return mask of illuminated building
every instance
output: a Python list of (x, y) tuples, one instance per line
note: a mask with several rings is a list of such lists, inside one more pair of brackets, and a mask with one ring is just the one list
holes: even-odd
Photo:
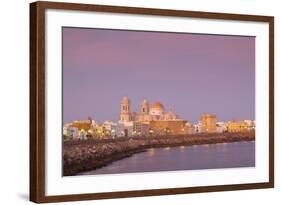
[(195, 129), (194, 125), (190, 122), (186, 122), (185, 124), (186, 130), (186, 134), (194, 134), (195, 133)]
[(139, 108), (139, 112), (132, 112), (131, 109), (131, 103), (128, 97), (124, 96), (121, 101), (120, 106), (120, 114), (119, 123), (124, 123), (133, 121), (144, 122), (148, 122), (158, 120), (178, 120), (178, 116), (170, 108), (168, 112), (165, 112), (164, 106), (159, 102), (152, 103), (150, 106), (149, 103), (145, 98), (141, 103)]
[(174, 134), (176, 135), (181, 134), (185, 134), (191, 132), (191, 127), (186, 127), (186, 122), (178, 117), (176, 113), (174, 113), (171, 108), (167, 113), (165, 110), (163, 104), (159, 102), (155, 102), (150, 105), (148, 101), (145, 99), (142, 101), (139, 107), (139, 112), (131, 112), (131, 103), (128, 97), (124, 96), (121, 100), (120, 107), (120, 115), (119, 122), (117, 126), (117, 136), (146, 136), (152, 132), (156, 135), (161, 135), (165, 134), (170, 135)]
[(157, 136), (162, 135), (178, 135), (187, 134), (187, 132), (186, 121), (182, 120), (175, 120), (171, 121), (163, 120), (160, 120), (156, 121), (151, 121), (149, 125), (151, 130), (153, 134), (151, 134)]
[(90, 118), (87, 120), (76, 120), (70, 123), (65, 124), (63, 128), (64, 135), (65, 135), (71, 138), (72, 139), (87, 139), (93, 137), (94, 131), (94, 127), (96, 126), (96, 122)]
[(217, 123), (216, 115), (212, 114), (203, 113), (201, 116), (200, 120), (201, 122), (201, 132), (206, 133), (212, 133), (216, 132), (216, 121)]
[(133, 128), (134, 122), (132, 121), (128, 122), (119, 122), (117, 125), (117, 136), (124, 137), (134, 136), (133, 135)]
[(225, 122), (217, 122), (216, 125), (216, 132), (221, 133), (228, 131), (227, 130), (227, 126)]
[(253, 121), (249, 121), (243, 120), (245, 121), (229, 121), (227, 124), (227, 131), (230, 132), (246, 132), (250, 131), (255, 130), (255, 123)]
[(106, 128), (101, 124), (97, 124), (94, 129), (93, 136), (95, 138), (101, 138), (105, 137), (107, 132), (106, 133)]
[(217, 122), (217, 118), (215, 114), (202, 113), (198, 124), (193, 124), (186, 120), (181, 119), (171, 108), (166, 112), (162, 102), (156, 102), (149, 104), (148, 100), (145, 99), (140, 103), (138, 112), (131, 111), (131, 102), (127, 96), (125, 96), (121, 99), (119, 120), (117, 123), (109, 121), (105, 121), (101, 124), (98, 124), (90, 118), (88, 120), (76, 121), (64, 125), (63, 130), (64, 137), (66, 140), (71, 139), (82, 139), (110, 137), (130, 137), (143, 136), (182, 135), (198, 133), (212, 133), (235, 132), (243, 132), (255, 130), (255, 121), (248, 120), (240, 121), (231, 121), (227, 123), (223, 122)]
[(74, 127), (72, 127), (69, 125), (64, 125), (63, 130), (63, 134), (65, 139), (78, 139), (79, 137), (79, 132), (78, 128)]
[(127, 122), (131, 121), (131, 113), (130, 108), (131, 106), (130, 101), (127, 96), (124, 96), (121, 101), (120, 108), (121, 112), (120, 110), (120, 122)]
[(134, 122), (133, 125), (133, 136), (148, 136), (149, 134), (149, 128), (150, 128), (149, 124), (140, 122)]
[(76, 127), (80, 132), (80, 130), (84, 130), (88, 131), (88, 130), (92, 129), (92, 122), (89, 120), (77, 121), (77, 120), (71, 123), (71, 127)]
[(103, 130), (104, 132), (104, 136), (109, 136), (114, 137), (118, 134), (116, 134), (117, 127), (117, 123), (112, 122), (108, 121), (104, 121), (106, 122), (103, 122), (102, 127), (104, 128)]

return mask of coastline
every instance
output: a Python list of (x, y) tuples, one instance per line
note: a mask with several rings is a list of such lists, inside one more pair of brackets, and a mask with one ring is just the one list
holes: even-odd
[(174, 136), (162, 136), (146, 137), (120, 138), (114, 139), (92, 140), (65, 141), (63, 147), (63, 176), (71, 176), (76, 175), (82, 172), (98, 169), (115, 161), (123, 159), (137, 153), (146, 151), (146, 149), (151, 148), (169, 147), (199, 145), (206, 144), (227, 143), (241, 141), (251, 141), (255, 140), (255, 132), (249, 132), (247, 133), (225, 133), (203, 134), (198, 134)]

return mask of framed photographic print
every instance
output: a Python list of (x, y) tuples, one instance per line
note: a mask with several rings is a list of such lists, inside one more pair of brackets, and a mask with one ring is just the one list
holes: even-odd
[(49, 2), (36, 2), (30, 4), (30, 200), (38, 203), (160, 195), (266, 188), (274, 188), (274, 17), (234, 14), (127, 7)]

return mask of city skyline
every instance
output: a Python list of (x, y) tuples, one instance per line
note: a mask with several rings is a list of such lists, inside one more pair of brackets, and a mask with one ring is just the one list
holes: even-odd
[(158, 101), (164, 104), (167, 111), (170, 106), (183, 119), (196, 123), (203, 112), (217, 114), (218, 120), (225, 121), (236, 119), (255, 119), (255, 37), (190, 34), (109, 30), (74, 28), (63, 28), (63, 122), (91, 118), (100, 122), (107, 120), (115, 121), (119, 120), (121, 98), (127, 95), (132, 101), (132, 111), (138, 111), (140, 103), (145, 98), (151, 103)]

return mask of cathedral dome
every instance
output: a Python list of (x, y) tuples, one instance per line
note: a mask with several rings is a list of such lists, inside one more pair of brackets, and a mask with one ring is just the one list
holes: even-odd
[(160, 102), (156, 102), (152, 104), (150, 108), (153, 109), (164, 109), (164, 107)]
[(164, 113), (164, 107), (160, 102), (156, 102), (152, 104), (150, 108), (150, 115), (162, 116)]

